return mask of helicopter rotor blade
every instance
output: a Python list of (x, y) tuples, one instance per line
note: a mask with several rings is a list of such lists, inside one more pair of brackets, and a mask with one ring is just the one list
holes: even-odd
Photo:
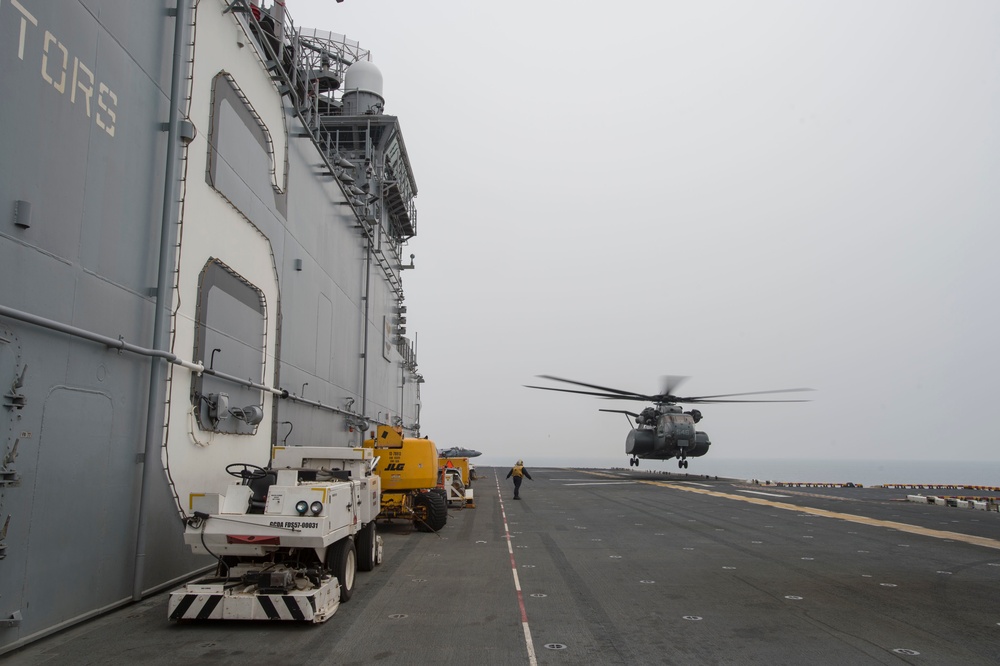
[[(772, 394), (815, 391), (806, 387), (725, 394), (680, 397), (672, 393), (689, 377), (670, 375), (662, 376), (660, 385), (662, 392), (656, 395), (648, 395), (547, 375), (537, 375), (541, 378), (597, 390), (591, 391), (529, 385), (523, 385), (528, 388), (585, 395), (614, 400), (633, 400), (654, 403), (658, 405), (683, 404), (759, 403), (800, 402), (811, 402), (807, 399), (783, 399), (733, 400), (727, 398)], [(603, 411), (624, 411), (622, 410), (599, 410)], [(623, 412), (633, 416), (638, 416), (629, 412)]]
[(694, 400), (698, 400), (722, 398), (755, 395), (782, 393), (814, 391), (816, 389), (808, 388), (791, 388), (785, 389), (726, 394), (687, 397), (683, 398), (678, 398), (678, 400), (688, 402)]
[(636, 395), (621, 395), (609, 393), (603, 393), (569, 389), (565, 389), (553, 387), (547, 387), (528, 385), (524, 385), (524, 387), (542, 390), (546, 390), (558, 392), (563, 392), (594, 396), (609, 399), (637, 400), (642, 401), (648, 401), (649, 397)]
[(793, 403), (812, 402), (807, 399), (771, 400), (732, 400), (724, 399), (720, 400), (714, 399), (679, 399), (675, 402), (687, 404), (714, 404), (737, 403)]
[(633, 396), (629, 399), (636, 399), (651, 400), (652, 397), (630, 391), (626, 391), (618, 389), (571, 380), (548, 375), (538, 375), (538, 377), (585, 387), (611, 393), (617, 394), (621, 396)]

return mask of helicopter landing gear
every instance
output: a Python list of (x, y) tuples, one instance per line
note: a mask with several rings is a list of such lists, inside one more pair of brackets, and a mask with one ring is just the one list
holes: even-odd
[(688, 466), (688, 462), (686, 459), (682, 459), (678, 461), (678, 467), (681, 468), (685, 468), (685, 470)]
[(630, 466), (639, 466), (639, 459), (636, 457), (632, 457), (629, 462)]

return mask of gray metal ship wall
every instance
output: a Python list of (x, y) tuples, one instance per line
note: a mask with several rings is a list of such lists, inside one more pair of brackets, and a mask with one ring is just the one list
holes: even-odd
[(225, 482), (226, 463), (268, 464), (272, 444), (357, 446), (376, 422), (399, 426), (409, 436), (419, 435), (420, 383), (413, 346), (405, 336), (402, 248), (416, 234), (415, 183), (397, 118), (385, 115), (380, 76), (359, 44), (334, 33), (297, 29), (279, 4), (265, 8), (221, 1), (143, 3), (120, 0), (0, 2), (0, 59), (3, 75), (0, 115), (0, 390), (0, 653), (170, 584), (212, 563), (189, 554), (180, 536), (192, 495)]

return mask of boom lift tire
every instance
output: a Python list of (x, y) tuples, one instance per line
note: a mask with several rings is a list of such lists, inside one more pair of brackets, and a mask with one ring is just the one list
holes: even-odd
[(415, 525), (418, 531), (424, 532), (428, 532), (432, 531), (429, 523), (431, 519), (431, 503), (430, 496), (425, 493), (419, 493), (413, 499), (414, 509), (418, 516), (422, 513), (426, 516), (426, 519), (419, 519), (415, 521)]
[(447, 521), (447, 505), (445, 497), (442, 493), (435, 492), (436, 488), (430, 492), (418, 494), (414, 499), (414, 503), (416, 507), (424, 507), (427, 518), (423, 521), (418, 521), (416, 524), (418, 530), (424, 532), (437, 532), (445, 526)]
[(447, 497), (444, 490), (435, 488), (428, 493), (431, 497), (432, 511), (430, 515), (429, 525), (434, 532), (441, 530), (446, 525), (448, 516)]
[(372, 571), (377, 563), (377, 535), (375, 522), (371, 522), (365, 528), (358, 532), (356, 545), (357, 555), (357, 566), (359, 570), (365, 572)]
[(349, 538), (344, 538), (329, 547), (327, 555), (327, 566), (337, 578), (340, 585), (340, 602), (346, 602), (351, 598), (355, 584), (355, 578), (358, 562), (357, 555), (353, 540)]

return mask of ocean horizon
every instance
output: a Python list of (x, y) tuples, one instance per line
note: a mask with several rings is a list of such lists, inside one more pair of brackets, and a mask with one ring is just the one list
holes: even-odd
[[(868, 486), (886, 484), (954, 484), (1000, 486), (1000, 461), (938, 460), (886, 460), (864, 459), (850, 460), (812, 459), (714, 458), (689, 458), (689, 468), (682, 470), (678, 469), (676, 460), (663, 461), (641, 460), (638, 469), (647, 471), (685, 473), (692, 477), (706, 476), (765, 481), (824, 483), (853, 483)], [(541, 456), (535, 458), (524, 457), (524, 463), (530, 472), (534, 468), (618, 468), (631, 469), (625, 456), (598, 458), (557, 458)], [(473, 464), (483, 466), (510, 467), (516, 460), (502, 459), (494, 455), (484, 455), (472, 459)]]

